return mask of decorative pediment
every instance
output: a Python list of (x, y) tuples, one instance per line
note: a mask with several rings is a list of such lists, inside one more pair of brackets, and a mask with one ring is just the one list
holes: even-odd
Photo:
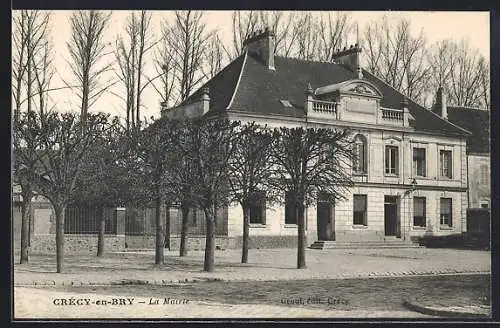
[(333, 93), (346, 94), (350, 94), (360, 96), (364, 96), (376, 98), (382, 98), (382, 93), (371, 83), (365, 80), (359, 79), (354, 79), (335, 84), (333, 84), (317, 88), (314, 93), (314, 94), (318, 96)]

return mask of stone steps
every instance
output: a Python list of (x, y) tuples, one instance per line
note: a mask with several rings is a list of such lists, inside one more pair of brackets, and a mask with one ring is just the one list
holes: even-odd
[(317, 241), (308, 247), (314, 249), (361, 249), (384, 248), (415, 248), (424, 247), (408, 241), (404, 241), (396, 239), (391, 239), (383, 241), (321, 241)]

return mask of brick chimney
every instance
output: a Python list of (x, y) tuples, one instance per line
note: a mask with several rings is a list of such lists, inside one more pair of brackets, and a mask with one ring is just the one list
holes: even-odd
[(274, 61), (275, 33), (267, 28), (262, 31), (258, 31), (249, 36), (243, 43), (243, 50), (254, 54), (258, 55), (260, 59), (264, 61), (265, 65), (271, 70), (275, 70)]
[(436, 94), (436, 101), (434, 105), (433, 111), (444, 119), (448, 119), (447, 112), (446, 94), (445, 93), (443, 87), (439, 87)]
[(358, 73), (359, 78), (362, 78), (360, 63), (360, 59), (361, 47), (357, 44), (352, 45), (348, 48), (345, 47), (341, 50), (337, 50), (337, 52), (332, 55), (331, 59), (339, 62), (348, 66), (349, 68)]

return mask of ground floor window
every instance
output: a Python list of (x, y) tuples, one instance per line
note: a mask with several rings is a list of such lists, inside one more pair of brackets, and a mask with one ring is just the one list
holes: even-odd
[(353, 224), (356, 225), (363, 225), (367, 226), (367, 196), (365, 195), (353, 195)]
[(297, 224), (297, 213), (294, 200), (292, 193), (288, 192), (287, 192), (285, 196), (285, 224)]
[(266, 197), (264, 192), (257, 192), (252, 195), (251, 199), (250, 212), (250, 223), (253, 224), (266, 224)]
[(440, 224), (441, 226), (445, 226), (452, 227), (452, 199), (450, 198), (441, 198), (440, 201)]
[(414, 209), (413, 226), (418, 227), (425, 227), (426, 225), (426, 198), (424, 197), (414, 197), (413, 202), (414, 200)]

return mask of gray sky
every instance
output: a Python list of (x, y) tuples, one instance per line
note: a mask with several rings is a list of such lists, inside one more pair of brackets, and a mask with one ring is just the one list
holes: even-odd
[[(411, 19), (412, 32), (416, 34), (423, 30), (430, 44), (440, 40), (448, 38), (459, 40), (466, 37), (473, 48), (477, 48), (479, 52), (489, 60), (490, 46), (489, 12), (437, 12), (433, 11), (419, 12), (355, 11), (350, 13), (352, 20), (358, 23), (360, 32), (373, 20), (379, 19), (383, 14), (388, 14), (390, 19), (397, 19), (403, 16)], [(70, 36), (69, 19), (72, 11), (54, 11), (52, 17), (52, 37), (54, 44), (55, 67), (59, 70), (52, 82), (52, 87), (64, 86), (61, 78), (70, 79), (68, 64), (65, 59), (69, 58), (66, 43)], [(205, 18), (208, 28), (218, 30), (223, 40), (228, 44), (231, 38), (231, 17), (232, 11), (205, 11)], [(91, 111), (104, 111), (121, 117), (125, 116), (124, 106), (121, 99), (111, 94), (104, 94), (91, 109)], [(51, 101), (55, 102), (57, 109), (63, 111), (78, 109), (78, 98), (68, 90), (51, 92)], [(113, 11), (111, 22), (104, 38), (113, 45), (117, 35), (122, 31), (125, 18), (131, 11)], [(145, 90), (143, 97), (144, 101), (140, 116), (159, 116), (159, 99), (155, 91), (150, 88)], [(161, 20), (170, 17), (172, 11), (153, 11), (153, 19), (154, 33), (159, 36), (159, 28)], [(146, 74), (154, 75), (150, 61), (146, 68)], [(112, 90), (119, 93), (121, 89), (118, 86)], [(108, 60), (114, 60), (114, 56), (110, 55)]]

